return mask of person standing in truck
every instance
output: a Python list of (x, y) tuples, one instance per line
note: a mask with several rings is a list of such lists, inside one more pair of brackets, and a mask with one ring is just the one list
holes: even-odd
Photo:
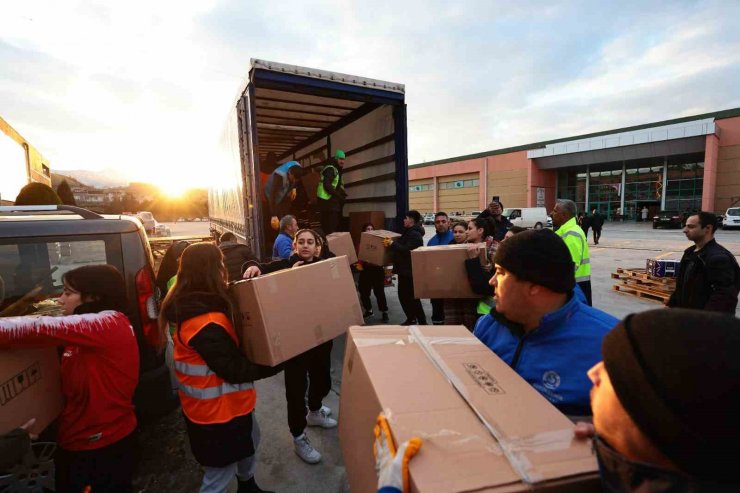
[(276, 238), (280, 219), (290, 212), (292, 202), (297, 194), (296, 188), (300, 185), (303, 174), (303, 169), (297, 161), (289, 161), (275, 168), (264, 183), (262, 196), (265, 239), (266, 245), (270, 246)]
[(345, 162), (346, 156), (344, 151), (338, 149), (327, 165), (321, 170), (321, 179), (317, 188), (318, 207), (320, 215), (321, 226), (324, 235), (328, 235), (337, 231), (342, 217), (342, 209), (347, 196), (344, 186), (342, 173)]

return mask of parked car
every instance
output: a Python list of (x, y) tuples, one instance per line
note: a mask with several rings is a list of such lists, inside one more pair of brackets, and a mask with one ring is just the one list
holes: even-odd
[(502, 215), (510, 220), (512, 225), (527, 228), (541, 229), (546, 226), (548, 217), (546, 208), (542, 207), (536, 207), (532, 208), (508, 208), (504, 209)]
[(653, 217), (653, 229), (656, 229), (660, 227), (669, 228), (673, 228), (678, 229), (682, 228), (685, 220), (682, 214), (678, 211), (660, 211), (657, 215)]
[[(0, 316), (40, 314), (55, 316), (62, 313), (57, 300), (63, 289), (62, 274), (83, 265), (108, 264), (115, 266), (124, 276), (130, 305), (127, 313), (137, 338), (140, 354), (140, 380), (134, 399), (137, 412), (141, 418), (160, 416), (177, 406), (177, 397), (172, 393), (169, 373), (162, 354), (147, 341), (146, 335), (158, 330), (157, 322), (159, 295), (155, 282), (152, 253), (142, 226), (137, 218), (123, 215), (101, 215), (82, 208), (64, 205), (0, 207), (0, 273), (4, 286), (4, 296), (0, 296)], [(28, 294), (34, 291), (38, 291), (30, 300)]]
[(146, 211), (139, 211), (136, 215), (141, 221), (144, 227), (145, 231), (149, 234), (154, 234), (158, 222), (154, 218), (153, 213)]
[(472, 211), (471, 214), (472, 216), (476, 217), (480, 215), (481, 213), (481, 211)]
[(548, 215), (547, 218), (547, 227), (549, 228), (553, 228), (553, 225), (551, 216)]
[(740, 207), (731, 207), (726, 210), (725, 215), (723, 222), (723, 229), (728, 230), (740, 228)]
[(170, 228), (163, 224), (161, 224), (157, 223), (154, 233), (155, 236), (171, 236), (171, 232)]

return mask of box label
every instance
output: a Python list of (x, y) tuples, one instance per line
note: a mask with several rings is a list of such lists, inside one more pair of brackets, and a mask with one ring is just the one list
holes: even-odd
[(40, 363), (37, 361), (0, 385), (0, 406), (4, 406), (33, 385), (41, 380)]
[(496, 379), (489, 374), (486, 370), (481, 367), (478, 363), (473, 362), (471, 363), (462, 363), (470, 377), (487, 393), (493, 395), (498, 395), (505, 394), (505, 392)]

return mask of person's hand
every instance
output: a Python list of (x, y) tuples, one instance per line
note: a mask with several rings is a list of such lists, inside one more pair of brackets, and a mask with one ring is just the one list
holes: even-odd
[(270, 222), (270, 224), (273, 230), (278, 231), (280, 222), (277, 216), (272, 216)]
[(304, 265), (304, 261), (302, 260), (298, 260), (300, 261), (296, 261), (292, 268), (295, 268)]
[(393, 242), (394, 241), (390, 238), (384, 238), (383, 240), (383, 244), (386, 248), (390, 246)]
[(471, 244), (466, 248), (468, 260), (469, 259), (474, 259), (479, 257), (480, 255), (480, 251), (479, 244)]
[(21, 429), (29, 433), (29, 435), (32, 440), (37, 440), (39, 435), (31, 433), (28, 430), (32, 427), (33, 427), (36, 422), (36, 418), (32, 418), (19, 427)]
[(257, 277), (262, 274), (258, 266), (249, 266), (245, 271), (242, 277), (244, 279), (248, 279), (252, 278)]
[(356, 270), (360, 271), (364, 270), (363, 264), (361, 262), (357, 262), (355, 265)]
[(297, 194), (297, 190), (294, 188), (290, 190), (289, 195), (291, 201), (294, 201), (296, 198)]
[(378, 489), (385, 487), (392, 487), (404, 492), (410, 492), (408, 466), (410, 460), (420, 449), (422, 442), (420, 438), (414, 437), (400, 445), (396, 451), (388, 421), (382, 412), (378, 417), (374, 432), (375, 438), (373, 449), (378, 477)]
[(593, 424), (588, 422), (577, 422), (574, 430), (574, 434), (576, 438), (582, 439), (586, 439), (593, 438), (595, 434), (595, 429)]

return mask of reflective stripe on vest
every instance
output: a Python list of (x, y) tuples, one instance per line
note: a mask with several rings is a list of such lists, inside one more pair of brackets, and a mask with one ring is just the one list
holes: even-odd
[(577, 253), (570, 250), (574, 261), (575, 274), (574, 272), (576, 282), (590, 281), (590, 261), (587, 241), (581, 228), (577, 225), (576, 220), (572, 218), (558, 229), (556, 232), (564, 241), (570, 247), (575, 245)]
[(495, 302), (492, 296), (486, 296), (488, 297), (481, 298), (478, 303), (477, 308), (477, 313), (480, 315), (488, 315), (495, 306)]
[(275, 204), (270, 204), (274, 206), (281, 203), (293, 186), (290, 182), (288, 176), (288, 171), (293, 167), (297, 166), (301, 167), (299, 163), (295, 161), (290, 161), (285, 163), (274, 170), (265, 183), (264, 191), (266, 200), (269, 202), (272, 195), (272, 189), (274, 185), (274, 178), (276, 175), (281, 177), (282, 181), (282, 185), (275, 198)]
[(331, 165), (326, 165), (323, 169), (321, 173), (321, 178), (318, 184), (317, 189), (317, 197), (324, 200), (328, 200), (332, 197), (324, 187), (323, 182), (323, 173), (326, 169), (330, 168), (334, 169), (336, 173), (334, 178), (332, 182), (332, 187), (336, 190), (337, 186), (343, 190), (344, 186), (342, 182), (340, 185), (340, 174), (338, 170), (335, 166)]
[(230, 320), (223, 313), (211, 312), (187, 320), (180, 325), (180, 329), (174, 338), (174, 368), (179, 384), (178, 392), (183, 412), (189, 420), (201, 424), (225, 423), (236, 417), (250, 413), (255, 408), (256, 394), (252, 383), (241, 383), (233, 384), (225, 381), (211, 370), (198, 352), (189, 345), (190, 340), (209, 324), (214, 323), (222, 327), (238, 346), (239, 341)]

